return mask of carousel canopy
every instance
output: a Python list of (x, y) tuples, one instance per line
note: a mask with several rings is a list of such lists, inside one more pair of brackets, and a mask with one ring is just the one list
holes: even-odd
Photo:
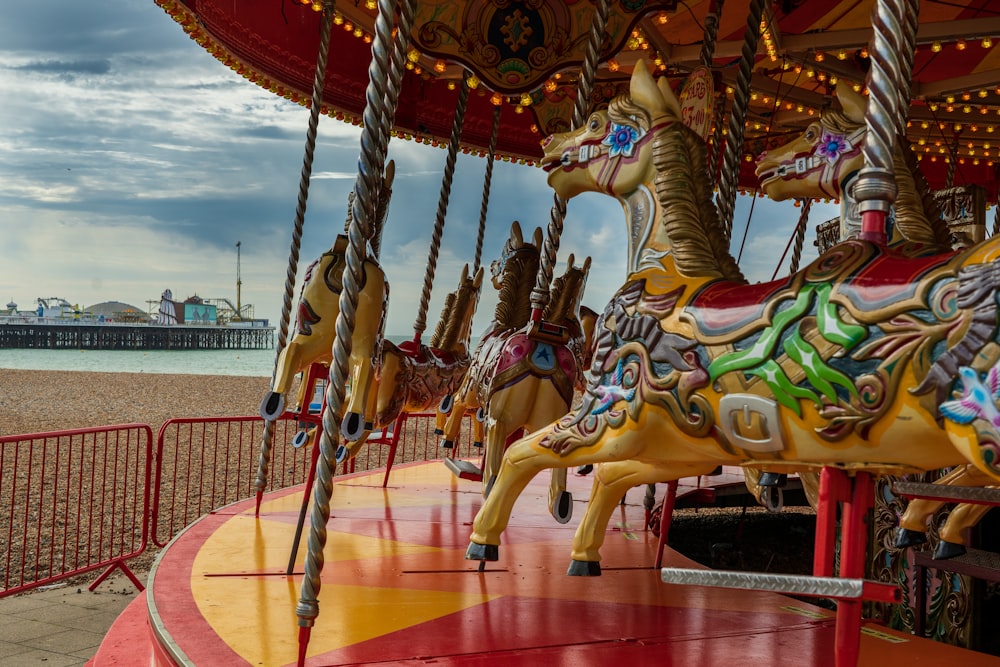
[[(501, 107), (501, 128), (496, 151), (501, 158), (532, 163), (541, 156), (540, 141), (549, 134), (568, 129), (595, 4), (586, 0), (419, 0), (395, 122), (395, 135), (435, 145), (448, 143), (461, 78), (472, 87), (462, 135), (463, 150), (483, 153), (488, 145), (495, 107)], [(925, 0), (920, 3), (907, 134), (931, 187), (980, 183), (994, 201), (1000, 181), (1000, 50), (1000, 4), (992, 0)], [(767, 2), (759, 30), (744, 139), (740, 187), (754, 189), (753, 158), (799, 133), (825, 109), (839, 106), (834, 93), (839, 80), (864, 93), (874, 0), (806, 1)], [(310, 104), (321, 26), (320, 0), (155, 0), (199, 44), (241, 75), (277, 94), (303, 104)], [(718, 12), (718, 32), (711, 65), (720, 99), (730, 99), (737, 80), (750, 0), (661, 1), (613, 0), (590, 105), (600, 106), (622, 91), (637, 60), (652, 62), (660, 73), (678, 81), (702, 62), (706, 15)], [(375, 0), (336, 3), (322, 112), (355, 125), (362, 117), (377, 7)]]

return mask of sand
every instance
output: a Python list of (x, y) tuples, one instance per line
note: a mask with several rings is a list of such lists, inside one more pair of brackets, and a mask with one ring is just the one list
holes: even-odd
[(269, 388), (269, 378), (261, 377), (24, 370), (0, 369), (0, 436), (130, 423), (148, 423), (155, 432), (169, 418), (256, 415), (260, 401)]

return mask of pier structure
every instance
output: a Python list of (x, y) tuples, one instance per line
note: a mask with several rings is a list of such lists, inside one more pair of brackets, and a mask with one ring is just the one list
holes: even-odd
[(143, 324), (101, 323), (47, 323), (0, 323), (0, 349), (9, 348), (112, 350), (155, 350), (238, 349), (265, 349), (274, 347), (274, 327), (192, 326), (162, 326)]

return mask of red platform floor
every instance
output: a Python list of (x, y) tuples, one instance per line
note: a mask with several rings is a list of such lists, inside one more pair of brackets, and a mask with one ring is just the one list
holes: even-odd
[[(480, 484), (458, 479), (440, 462), (395, 467), (388, 489), (381, 488), (382, 472), (335, 478), (317, 620), (308, 647), (307, 666), (374, 664), (419, 665), (640, 665), (727, 666), (739, 664), (832, 665), (834, 661), (834, 613), (778, 594), (662, 584), (655, 562), (657, 539), (643, 528), (642, 491), (636, 488), (609, 530), (602, 552), (602, 577), (584, 578), (565, 576), (573, 532), (584, 509), (591, 479), (570, 475), (570, 488), (576, 499), (573, 521), (559, 526), (545, 510), (548, 477), (542, 473), (521, 495), (500, 549), (500, 560), (478, 573), (478, 563), (463, 560), (472, 521), (481, 503)], [(294, 665), (298, 648), (297, 605), (307, 538), (303, 534), (294, 575), (285, 575), (302, 496), (301, 487), (267, 495), (256, 520), (253, 500), (230, 505), (194, 523), (160, 554), (147, 590), (117, 620), (91, 663), (96, 667), (107, 665)], [(927, 665), (1000, 666), (999, 659), (868, 624), (862, 632), (859, 665)], [(668, 548), (663, 566), (701, 567)]]

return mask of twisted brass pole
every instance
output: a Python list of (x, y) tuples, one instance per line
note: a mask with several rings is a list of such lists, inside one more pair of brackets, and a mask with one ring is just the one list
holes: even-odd
[(424, 280), (414, 327), (414, 341), (419, 343), (423, 332), (426, 328), (426, 316), (434, 280), (442, 235), (446, 217), (457, 156), (469, 93), (469, 88), (466, 76), (463, 75), (447, 151), (446, 165), (444, 170), (430, 248), (425, 270)]
[(912, 59), (900, 55), (904, 45), (901, 41), (905, 19), (902, 3), (895, 0), (878, 0), (873, 12), (872, 24), (874, 31), (868, 86), (869, 101), (865, 117), (867, 130), (862, 149), (865, 165), (860, 171), (854, 191), (862, 214), (861, 239), (884, 245), (886, 240), (884, 227), (885, 219), (896, 196), (897, 190), (892, 168), (892, 159), (899, 119), (902, 113), (901, 100), (898, 92), (909, 78)]
[[(575, 129), (582, 126), (589, 110), (591, 95), (605, 30), (610, 12), (610, 0), (597, 0), (595, 7), (584, 60), (582, 64), (571, 128)], [(549, 290), (566, 213), (566, 202), (556, 193), (550, 213), (550, 219), (543, 244), (540, 264), (535, 286), (532, 290), (530, 298), (532, 309), (531, 320), (536, 322), (541, 320), (542, 313), (549, 300)]]
[[(718, 16), (721, 12), (724, 0), (716, 0), (710, 3), (709, 8), (704, 20), (704, 35), (700, 57), (700, 63), (712, 72), (713, 64), (713, 57), (718, 29)], [(714, 118), (714, 130), (712, 140), (708, 146), (707, 157), (707, 166), (709, 182), (715, 185), (718, 169), (718, 158), (722, 135), (722, 126), (726, 99), (725, 95), (717, 95), (715, 99)]]
[(745, 32), (740, 64), (729, 122), (729, 128), (725, 152), (723, 158), (723, 170), (717, 200), (717, 204), (727, 240), (731, 238), (745, 126), (748, 109), (752, 71), (761, 31), (761, 23), (765, 0), (751, 0)]
[[(333, 21), (333, 2), (327, 2), (322, 13), (320, 39), (307, 132), (304, 157), (302, 166), (284, 291), (274, 366), (270, 385), (273, 392), (280, 355), (286, 345), (293, 304), (296, 276), (313, 161), (328, 53), (329, 42)], [(262, 498), (268, 482), (274, 427), (274, 421), (267, 420), (264, 424), (262, 441), (254, 485), (256, 492), (256, 512), (258, 516)]]
[[(391, 43), (391, 21), (396, 5), (395, 0), (379, 0), (369, 73), (357, 179), (354, 186), (353, 219), (348, 231), (348, 241), (342, 291), (339, 300), (339, 312), (335, 327), (336, 331), (319, 443), (320, 456), (317, 464), (305, 561), (299, 601), (296, 607), (299, 629), (299, 664), (303, 665), (311, 629), (319, 612), (318, 600), (327, 534), (333, 473), (336, 462), (335, 438), (339, 432), (352, 342), (351, 337), (355, 327), (359, 288), (363, 275), (363, 264), (368, 240), (364, 232), (372, 227), (378, 175), (382, 173), (383, 164), (378, 161), (380, 140), (377, 135), (386, 94), (385, 83), (388, 77), (389, 65), (386, 45)], [(381, 154), (384, 163), (384, 147)]]
[(501, 114), (501, 106), (495, 106), (494, 112), (484, 180), (484, 185), (474, 262), (471, 275), (475, 275), (480, 267), (485, 230), (486, 219), (491, 187), (492, 175)]
[(795, 232), (795, 237), (792, 257), (790, 263), (789, 273), (793, 274), (798, 271), (802, 253), (807, 225), (812, 202), (811, 198), (800, 199), (802, 209), (798, 223)]

